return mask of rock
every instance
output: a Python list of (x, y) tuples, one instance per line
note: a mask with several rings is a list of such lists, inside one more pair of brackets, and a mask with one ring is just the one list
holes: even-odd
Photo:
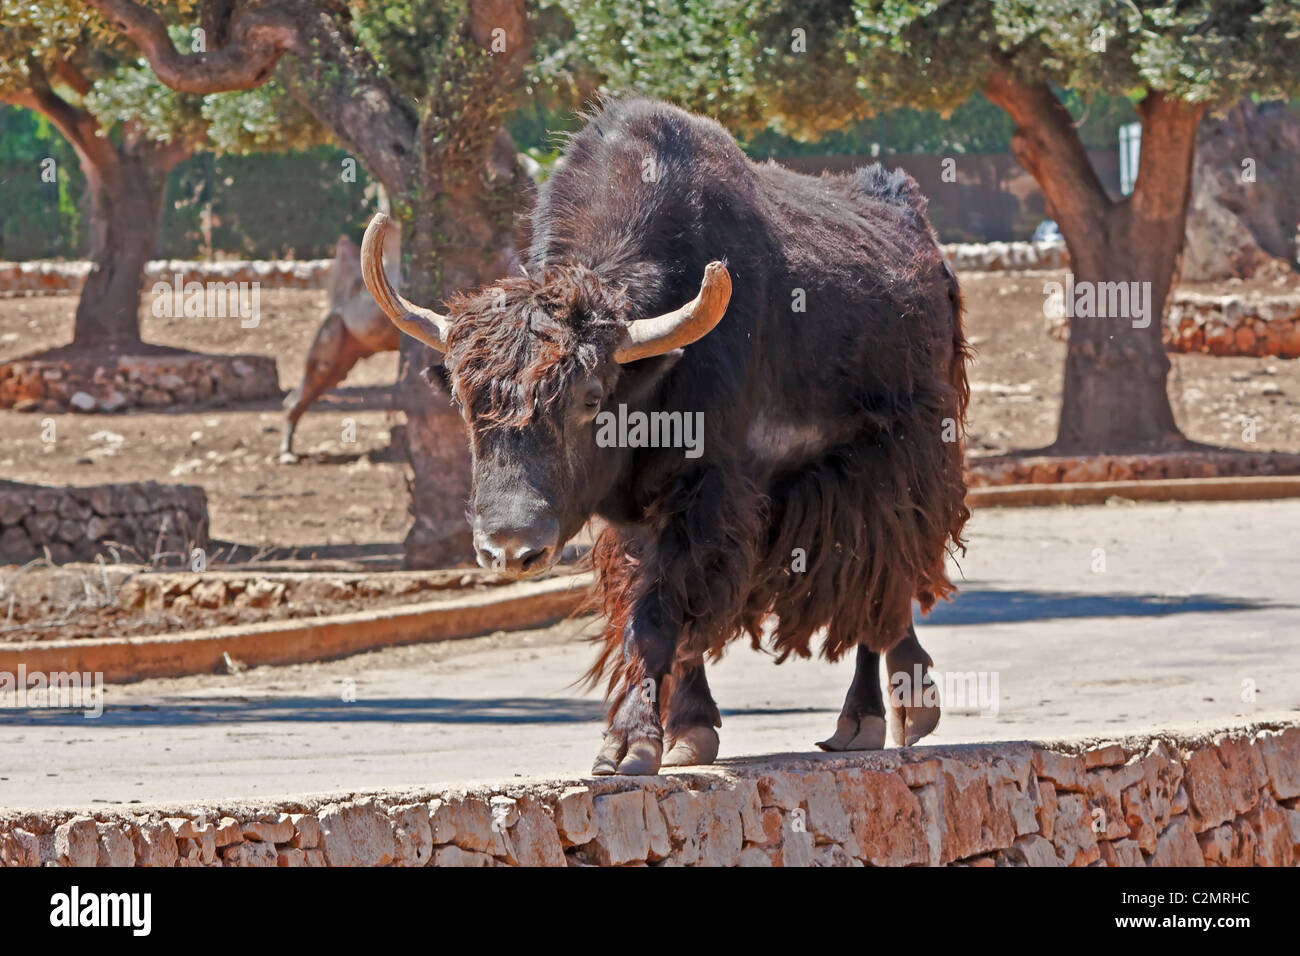
[(1148, 861), (1149, 866), (1189, 866), (1200, 867), (1205, 865), (1200, 846), (1197, 842), (1194, 828), (1186, 816), (1174, 819), (1157, 840), (1156, 849)]
[[(540, 801), (533, 797), (524, 797), (519, 802), (515, 821), (509, 828), (506, 843), (508, 851), (506, 855), (507, 861), (514, 865), (532, 867), (562, 867), (566, 865), (564, 850), (555, 825)], [(641, 794), (643, 801), (654, 799), (648, 794)], [(666, 854), (666, 835), (664, 839), (665, 852), (659, 858)]]
[(136, 865), (152, 867), (175, 867), (178, 857), (178, 848), (176, 839), (170, 827), (160, 823), (141, 823), (136, 830), (134, 841)]
[(242, 832), (238, 821), (230, 817), (223, 817), (218, 823), (214, 832), (214, 846), (220, 848), (242, 841)]
[(224, 865), (234, 867), (277, 867), (279, 863), (279, 852), (274, 844), (265, 842), (247, 842), (230, 845), (221, 851), (221, 857)]
[(1265, 731), (1258, 736), (1257, 742), (1271, 792), (1276, 800), (1284, 800), (1300, 797), (1300, 728), (1291, 728), (1281, 732)]
[(290, 820), (296, 832), (290, 841), (291, 847), (306, 849), (317, 848), (320, 844), (320, 831), (318, 822), (314, 816), (309, 814), (290, 814)]
[(836, 777), (828, 772), (809, 773), (803, 780), (808, 826), (816, 844), (844, 843), (851, 834), (850, 822), (841, 802)]
[(474, 851), (465, 850), (455, 845), (444, 845), (435, 848), (431, 865), (436, 866), (467, 867), (490, 867), (495, 865), (495, 861), (491, 855)]
[(1259, 791), (1268, 780), (1260, 750), (1249, 738), (1225, 736), (1216, 740), (1216, 746), (1199, 748), (1187, 758), (1184, 782), (1191, 802), (1190, 819), (1197, 832), (1202, 832), (1248, 811), (1255, 805)]
[[(1042, 836), (1033, 834), (1018, 837), (1005, 852), (1012, 860), (1028, 866), (1047, 867), (1058, 867), (1062, 865), (1051, 842)], [(1139, 853), (1138, 860), (1142, 860)]]
[(785, 810), (792, 810), (800, 807), (803, 801), (803, 787), (800, 775), (786, 772), (774, 771), (760, 775), (757, 784), (762, 808), (775, 807)]
[[(1300, 218), (1300, 193), (1293, 184), (1300, 182), (1300, 123), (1281, 103), (1256, 104), (1244, 97), (1222, 119), (1205, 121), (1199, 131), (1181, 274), (1186, 282), (1251, 276), (1266, 266), (1288, 270), (1295, 261), (1294, 229)], [(1255, 177), (1249, 181), (1243, 180), (1243, 159), (1250, 159)]]
[(854, 840), (857, 846), (859, 858), (874, 866), (922, 864), (928, 862), (929, 854), (921, 806), (917, 798), (898, 775), (858, 769), (837, 772), (836, 777), (841, 799), (849, 812)]
[(1032, 759), (1034, 771), (1039, 778), (1045, 778), (1053, 783), (1057, 791), (1082, 791), (1086, 789), (1084, 778), (1085, 765), (1079, 757), (1041, 749), (1034, 751)]
[(598, 834), (588, 845), (594, 861), (603, 866), (615, 866), (648, 859), (650, 845), (645, 816), (645, 794), (638, 789), (603, 795), (593, 798), (593, 810)]
[(397, 852), (397, 845), (387, 816), (377, 808), (372, 800), (364, 800), (354, 803), (328, 805), (321, 810), (318, 816), (322, 845), (329, 866), (381, 866), (393, 861)]
[(60, 865), (75, 867), (92, 867), (97, 865), (99, 860), (99, 836), (95, 820), (88, 816), (77, 816), (55, 829), (55, 852)]
[(1099, 844), (1100, 858), (1108, 866), (1140, 867), (1147, 865), (1140, 846), (1135, 840), (1104, 841)]
[(504, 846), (499, 835), (494, 829), (494, 822), (488, 802), (481, 798), (461, 793), (434, 800), (431, 805), (431, 823), (435, 845), (454, 843), (464, 849), (492, 854), (504, 852)]
[(567, 848), (584, 844), (594, 838), (598, 832), (594, 814), (591, 792), (587, 787), (572, 787), (563, 791), (557, 799), (554, 809), (554, 821), (563, 846)]
[(15, 827), (7, 832), (0, 832), (0, 865), (8, 867), (34, 867), (40, 865), (39, 854), (39, 840), (35, 835), (21, 828)]
[(1275, 802), (1270, 794), (1265, 792), (1255, 807), (1245, 817), (1245, 821), (1251, 826), (1258, 838), (1258, 847), (1255, 866), (1291, 867), (1295, 861), (1287, 812)]
[(121, 824), (107, 823), (99, 823), (96, 828), (99, 836), (100, 851), (97, 865), (103, 867), (131, 867), (135, 865), (135, 851), (129, 828)]
[(433, 836), (429, 816), (429, 807), (424, 804), (411, 804), (392, 808), (391, 815), (396, 851), (394, 865), (403, 866), (425, 866), (431, 861), (433, 850)]
[(84, 412), (93, 412), (98, 404), (95, 397), (84, 391), (78, 391), (73, 394), (69, 400), (69, 404), (74, 410)]
[(244, 840), (270, 843), (287, 843), (294, 837), (295, 829), (287, 814), (281, 814), (277, 822), (255, 821), (243, 824), (241, 830)]

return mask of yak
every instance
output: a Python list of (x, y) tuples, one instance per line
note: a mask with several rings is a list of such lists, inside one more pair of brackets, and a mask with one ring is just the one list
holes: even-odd
[[(856, 652), (855, 674), (833, 734), (818, 745), (827, 750), (880, 749), (887, 735), (878, 656), (891, 674), (890, 723), (896, 743), (908, 746), (937, 726), (930, 660), (914, 635), (912, 603), (923, 613), (955, 591), (944, 566), (966, 523), (963, 447), (968, 388), (960, 290), (925, 215), (926, 203), (912, 177), (875, 164), (846, 175), (812, 177), (747, 158), (722, 125), (660, 101), (629, 98), (603, 102), (572, 137), (532, 208), (526, 273), (448, 299), (445, 314), (407, 302), (387, 282), (381, 249), (389, 220), (377, 214), (363, 239), (363, 277), (379, 305), (399, 328), (441, 353), (447, 382), (467, 424), (472, 456), (470, 519), (479, 564), (523, 577), (551, 568), (565, 543), (596, 516), (604, 526), (590, 554), (599, 575), (593, 602), (605, 615), (591, 681), (607, 680), (608, 724), (593, 773), (654, 774), (663, 766), (711, 763), (718, 754), (721, 719), (703, 668), (741, 635), (778, 656), (809, 656), (818, 633), (826, 659)], [(702, 433), (688, 450), (610, 422), (674, 415), (700, 422)]]

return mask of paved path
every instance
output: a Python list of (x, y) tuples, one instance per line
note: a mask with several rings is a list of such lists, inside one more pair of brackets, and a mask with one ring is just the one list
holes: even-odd
[[(997, 675), (996, 715), (981, 715), (978, 705), (948, 710), (931, 741), (943, 743), (1108, 734), (1166, 726), (1225, 725), (1300, 711), (1300, 502), (1157, 504), (980, 511), (972, 521), (962, 594), (918, 628), (939, 669)], [(568, 622), (551, 629), (377, 652), (325, 664), (257, 669), (235, 676), (156, 680), (109, 689), (103, 717), (35, 710), (0, 712), (0, 807), (37, 807), (249, 797), (587, 772), (600, 740), (602, 707), (597, 697), (568, 686), (589, 664), (592, 650), (580, 639), (583, 622)], [(852, 671), (848, 662), (790, 661), (781, 666), (738, 644), (709, 674), (724, 716), (721, 757), (806, 750), (831, 731)]]

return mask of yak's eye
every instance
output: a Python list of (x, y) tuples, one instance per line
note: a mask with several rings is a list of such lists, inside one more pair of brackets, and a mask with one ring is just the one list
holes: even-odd
[(598, 409), (603, 398), (603, 393), (598, 387), (593, 387), (586, 390), (584, 394), (584, 408), (588, 411), (594, 411)]

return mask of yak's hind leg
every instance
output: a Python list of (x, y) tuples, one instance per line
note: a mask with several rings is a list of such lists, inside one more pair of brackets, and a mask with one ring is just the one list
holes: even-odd
[(721, 726), (721, 718), (707, 683), (703, 662), (683, 666), (674, 676), (665, 723), (665, 733), (668, 743), (668, 750), (663, 761), (663, 766), (687, 766), (711, 764), (716, 759), (719, 747), (719, 737), (715, 728)]
[(909, 624), (904, 638), (885, 653), (886, 666), (890, 691), (890, 729), (893, 740), (898, 746), (911, 746), (935, 729), (940, 719), (940, 712), (938, 692), (928, 673), (934, 662), (918, 642), (913, 625)]
[(825, 751), (876, 750), (882, 749), (885, 743), (886, 727), (879, 672), (879, 654), (863, 645), (857, 645), (854, 679), (851, 684), (834, 733), (830, 738), (818, 742), (817, 746)]

